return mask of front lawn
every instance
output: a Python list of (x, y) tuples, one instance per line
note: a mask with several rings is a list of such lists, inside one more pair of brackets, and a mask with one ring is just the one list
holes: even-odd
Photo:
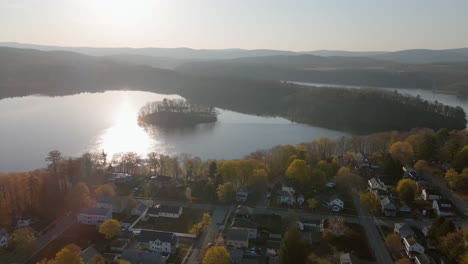
[(188, 233), (194, 224), (200, 222), (202, 219), (203, 214), (203, 210), (188, 207), (184, 207), (183, 212), (180, 218), (176, 219), (172, 218), (158, 217), (149, 217), (147, 221), (140, 220), (135, 226), (134, 228), (150, 229), (170, 232), (183, 233)]

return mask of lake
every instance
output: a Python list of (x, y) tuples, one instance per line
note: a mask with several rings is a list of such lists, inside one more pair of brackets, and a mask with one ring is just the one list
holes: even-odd
[(137, 113), (144, 104), (151, 101), (158, 101), (164, 98), (173, 99), (182, 97), (175, 95), (163, 95), (149, 92), (131, 91), (109, 91), (102, 93), (88, 93), (59, 97), (32, 96), (9, 98), (0, 100), (0, 172), (23, 171), (46, 167), (45, 157), (50, 150), (57, 149), (65, 156), (77, 157), (88, 151), (106, 151), (111, 158), (114, 153), (132, 151), (144, 156), (151, 151), (173, 155), (187, 153), (206, 159), (229, 159), (240, 158), (258, 149), (267, 149), (280, 144), (296, 144), (322, 137), (336, 138), (350, 135), (349, 133), (295, 123), (282, 118), (253, 116), (220, 109), (217, 123), (201, 124), (191, 128), (179, 129), (163, 129), (152, 126), (141, 127), (137, 123)]

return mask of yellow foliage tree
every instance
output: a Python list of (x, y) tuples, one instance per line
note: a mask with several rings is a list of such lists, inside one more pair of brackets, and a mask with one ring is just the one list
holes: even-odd
[(118, 221), (114, 219), (109, 219), (104, 222), (101, 225), (98, 232), (104, 235), (106, 239), (110, 239), (118, 236), (119, 234), (120, 236), (122, 226), (119, 221)]
[(103, 184), (98, 186), (95, 190), (95, 194), (98, 196), (115, 196), (116, 194), (116, 186), (113, 184), (109, 183), (107, 184)]
[(318, 204), (319, 204), (317, 200), (313, 198), (309, 198), (307, 201), (308, 204), (310, 209), (316, 210), (315, 209), (317, 208)]
[(365, 192), (360, 194), (360, 201), (361, 203), (368, 211), (376, 213), (380, 208), (380, 203), (378, 198), (371, 192)]
[(397, 141), (390, 146), (390, 152), (391, 156), (397, 160), (398, 160), (403, 164), (409, 164), (413, 158), (414, 156), (414, 152), (413, 147), (410, 143), (399, 141)]
[(346, 175), (352, 172), (351, 171), (348, 167), (342, 167), (338, 170), (337, 175), (337, 176), (341, 176)]
[(311, 172), (309, 167), (304, 160), (294, 159), (291, 163), (287, 169), (286, 174), (289, 177), (296, 180), (299, 184), (304, 185), (308, 183), (309, 183), (310, 179)]
[(54, 261), (55, 264), (83, 264), (83, 260), (80, 255), (81, 251), (80, 247), (74, 244), (70, 244), (66, 246), (63, 249), (56, 253), (56, 255)]
[(405, 202), (408, 206), (414, 200), (417, 188), (416, 182), (410, 179), (401, 179), (397, 184), (396, 190), (399, 194), (401, 200)]
[(230, 262), (230, 255), (224, 246), (215, 246), (208, 249), (203, 259), (203, 264), (229, 264)]

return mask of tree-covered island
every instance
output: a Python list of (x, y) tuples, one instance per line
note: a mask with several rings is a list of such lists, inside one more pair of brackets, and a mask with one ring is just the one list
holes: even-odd
[(164, 98), (163, 101), (150, 102), (148, 103), (140, 109), (138, 117), (139, 122), (155, 125), (170, 126), (178, 126), (193, 125), (201, 123), (209, 123), (217, 121), (217, 113), (214, 107), (194, 104), (181, 99), (170, 99)]

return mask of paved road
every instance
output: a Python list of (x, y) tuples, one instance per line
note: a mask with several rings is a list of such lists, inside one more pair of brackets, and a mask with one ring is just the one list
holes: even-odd
[(359, 195), (355, 193), (352, 195), (354, 204), (356, 208), (359, 215), (359, 220), (365, 231), (370, 245), (373, 250), (376, 260), (377, 264), (389, 264), (394, 263), (384, 244), (383, 239), (377, 228), (375, 224), (375, 218), (371, 217), (369, 213), (360, 206), (360, 202)]
[(439, 176), (437, 175), (423, 174), (423, 178), (431, 183), (432, 185), (437, 187), (441, 193), (445, 198), (450, 200), (458, 209), (465, 217), (468, 217), (468, 203), (459, 199), (447, 186), (443, 179)]
[(37, 238), (35, 247), (32, 253), (28, 255), (19, 256), (15, 256), (15, 257), (9, 260), (9, 263), (26, 263), (29, 261), (45, 247), (54, 240), (61, 235), (72, 225), (77, 222), (76, 215), (72, 214), (68, 215), (64, 215), (58, 218), (52, 222), (49, 226), (50, 228), (42, 235)]

